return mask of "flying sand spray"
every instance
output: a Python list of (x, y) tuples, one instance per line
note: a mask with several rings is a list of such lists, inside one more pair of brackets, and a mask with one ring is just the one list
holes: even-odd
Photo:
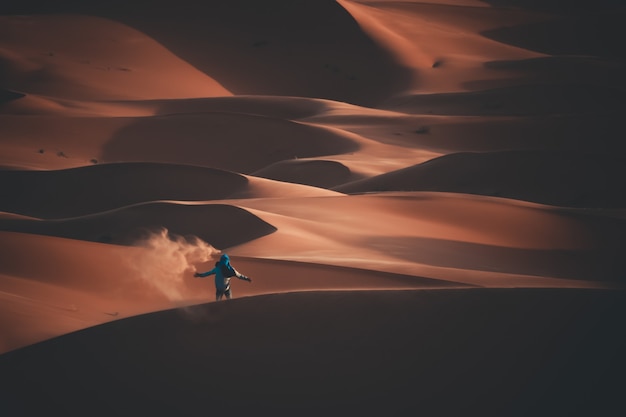
[(158, 232), (152, 233), (147, 237), (139, 241), (135, 245), (146, 249), (133, 258), (131, 263), (133, 268), (137, 271), (137, 276), (145, 282), (174, 302), (181, 301), (185, 298), (184, 293), (185, 288), (184, 277), (186, 273), (192, 273), (196, 271), (195, 264), (206, 262), (221, 252), (209, 244), (196, 237), (188, 238), (170, 235), (167, 229), (163, 228)]

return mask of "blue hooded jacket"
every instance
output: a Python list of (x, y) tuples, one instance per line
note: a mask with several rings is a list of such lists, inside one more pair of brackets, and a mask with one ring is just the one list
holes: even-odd
[(229, 256), (226, 254), (222, 254), (219, 261), (216, 263), (214, 268), (209, 271), (202, 273), (197, 274), (200, 277), (204, 277), (215, 274), (215, 286), (217, 290), (223, 291), (227, 291), (230, 287), (230, 282), (231, 278), (224, 275), (222, 271), (222, 266), (224, 266), (232, 271), (233, 274), (238, 278), (244, 280), (251, 280), (244, 275), (240, 273), (232, 267)]

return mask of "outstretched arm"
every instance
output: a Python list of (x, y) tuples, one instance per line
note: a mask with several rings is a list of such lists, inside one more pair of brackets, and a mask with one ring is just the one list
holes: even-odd
[(213, 268), (212, 270), (202, 273), (197, 273), (199, 272), (194, 273), (194, 277), (204, 277), (215, 274), (217, 272), (217, 268)]
[(235, 272), (237, 278), (250, 282), (252, 282), (252, 279), (248, 277), (243, 274), (242, 274), (235, 269), (233, 267), (233, 269)]

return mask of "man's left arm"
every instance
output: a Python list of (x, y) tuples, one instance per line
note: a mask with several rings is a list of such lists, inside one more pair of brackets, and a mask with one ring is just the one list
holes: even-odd
[(233, 269), (235, 272), (236, 277), (242, 280), (249, 281), (247, 282), (252, 282), (252, 279), (243, 274), (242, 274), (235, 269), (233, 267)]

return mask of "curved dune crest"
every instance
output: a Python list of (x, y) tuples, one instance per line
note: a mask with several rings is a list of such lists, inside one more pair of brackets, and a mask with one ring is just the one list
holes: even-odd
[(600, 213), (553, 207), (507, 199), (454, 193), (428, 192), (395, 192), (382, 194), (311, 198), (251, 200), (240, 203), (253, 213), (277, 228), (276, 232), (232, 249), (234, 255), (303, 261), (387, 271), (490, 287), (497, 286), (618, 287), (624, 283), (623, 272), (626, 265), (618, 249), (625, 244), (626, 222), (620, 218), (606, 218)]
[(464, 83), (493, 77), (493, 73), (486, 71), (481, 62), (506, 57), (510, 59), (521, 59), (540, 56), (540, 54), (489, 39), (481, 35), (481, 31), (546, 19), (538, 14), (510, 10), (503, 8), (492, 8), (474, 4), (450, 4), (446, 1), (360, 1), (340, 0), (339, 2), (350, 12), (369, 35), (393, 54), (399, 62), (411, 72), (411, 83), (400, 96), (409, 91), (428, 92), (453, 92), (465, 90)]
[(302, 158), (347, 153), (358, 149), (359, 145), (349, 136), (333, 130), (296, 122), (253, 115), (226, 113), (200, 113), (150, 117), (137, 119), (116, 133), (103, 148), (102, 157), (104, 161), (150, 161), (174, 163), (188, 163), (244, 173), (249, 173), (275, 162), (287, 159)]
[(294, 120), (300, 119), (315, 115), (327, 108), (329, 104), (328, 100), (315, 99), (307, 97), (285, 96), (240, 95), (236, 96), (158, 100), (128, 102), (124, 104), (154, 108), (155, 115), (179, 114), (184, 113), (206, 113), (213, 112), (242, 114), (262, 116), (270, 118)]
[(498, 196), (559, 206), (607, 208), (626, 207), (626, 201), (626, 163), (620, 155), (587, 154), (572, 152), (542, 151), (503, 151), (501, 152), (467, 153), (457, 153), (443, 156), (424, 163), (378, 176), (335, 187), (336, 191), (347, 193), (362, 193), (366, 192), (423, 190), (428, 191), (440, 191)]
[(348, 182), (353, 177), (350, 169), (343, 164), (335, 161), (315, 160), (304, 160), (298, 159), (278, 162), (253, 173), (256, 176), (276, 180), (308, 185), (324, 188), (330, 188), (334, 186)]
[(292, 184), (199, 166), (152, 163), (110, 163), (64, 170), (44, 171), (0, 170), (0, 180), (6, 185), (1, 192), (0, 217), (17, 218), (61, 219), (99, 213), (136, 204), (164, 200), (189, 201), (214, 201), (226, 199), (338, 195), (339, 193), (314, 187), (297, 184)]
[(0, 106), (2, 106), (12, 101), (20, 99), (26, 96), (24, 95), (26, 94), (16, 92), (9, 90), (0, 88)]
[(325, 197), (342, 195), (342, 193), (337, 192), (324, 188), (279, 180), (268, 179), (254, 176), (246, 176), (249, 182), (249, 186), (240, 192), (235, 193), (231, 195), (232, 202), (236, 204), (238, 200), (253, 199), (287, 198), (300, 197)]
[[(357, 150), (360, 144), (349, 133), (290, 120), (314, 115), (333, 104), (327, 101), (288, 97), (221, 97), (217, 98), (135, 101), (88, 102), (48, 101), (42, 104), (46, 109), (41, 115), (34, 108), (24, 109), (21, 115), (16, 107), (1, 117), (0, 133), (3, 137), (1, 145), (8, 150), (0, 155), (0, 164), (40, 169), (61, 169), (107, 162), (164, 162), (202, 165), (234, 171), (258, 169), (284, 158), (305, 157), (340, 154)], [(263, 140), (274, 146), (263, 146)], [(47, 105), (57, 105), (52, 111)], [(24, 124), (25, 119), (34, 122)]]
[[(45, 5), (23, 3), (4, 7), (11, 13), (61, 13), (96, 16), (118, 22), (141, 33), (164, 47), (235, 94), (301, 96), (332, 99), (362, 104), (373, 105), (403, 90), (408, 82), (409, 74), (387, 51), (376, 44), (364, 33), (350, 14), (334, 0), (301, 1), (296, 3), (290, 0), (268, 0), (261, 3), (255, 0), (240, 0), (204, 3), (190, 0), (181, 0), (173, 8), (169, 1), (154, 1), (147, 4), (111, 0), (105, 4), (66, 1)], [(179, 88), (169, 80), (161, 88)], [(303, 50), (302, 45), (312, 46)]]
[(7, 185), (3, 187), (0, 203), (0, 210), (44, 219), (73, 217), (102, 212), (134, 204), (159, 200), (186, 200), (190, 201), (223, 199), (247, 187), (248, 182), (244, 175), (199, 166), (149, 163), (122, 163), (120, 164), (104, 164), (58, 171), (0, 171), (0, 181)]
[(93, 16), (86, 16), (54, 14), (55, 15), (1, 16), (0, 32), (3, 36), (0, 45), (0, 61), (4, 70), (2, 78), (4, 85), (21, 92), (64, 98), (95, 100), (222, 96), (232, 94), (209, 76), (200, 72), (146, 35), (119, 22)]
[(220, 249), (237, 245), (274, 232), (275, 228), (247, 211), (235, 206), (220, 204), (193, 205), (174, 203), (159, 202), (155, 203), (146, 203), (88, 216), (57, 220), (0, 220), (0, 230), (48, 235), (97, 242), (125, 245), (130, 245), (149, 234), (164, 228), (176, 235), (185, 236), (196, 236)]

